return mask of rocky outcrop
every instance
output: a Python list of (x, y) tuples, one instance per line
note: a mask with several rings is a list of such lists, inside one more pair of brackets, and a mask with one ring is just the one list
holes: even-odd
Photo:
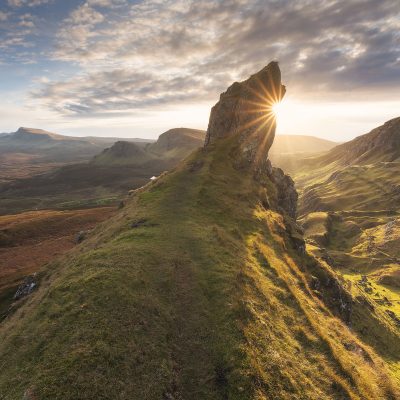
[(259, 164), (265, 162), (268, 156), (268, 152), (274, 140), (276, 123), (272, 108), (273, 105), (281, 100), (285, 93), (285, 87), (281, 83), (281, 73), (277, 62), (273, 62), (243, 82), (236, 82), (228, 88), (226, 92), (221, 94), (219, 102), (212, 108), (204, 146), (207, 148), (219, 139), (238, 135), (240, 145), (239, 162)]
[(293, 218), (296, 217), (298, 196), (292, 179), (279, 168), (273, 168), (268, 158), (268, 153), (274, 141), (276, 125), (276, 119), (272, 108), (274, 104), (282, 100), (286, 90), (281, 83), (281, 73), (277, 62), (271, 62), (259, 72), (242, 82), (236, 82), (228, 88), (226, 92), (221, 94), (219, 102), (212, 108), (204, 146), (206, 150), (222, 138), (237, 137), (238, 150), (234, 157), (236, 166), (250, 166), (254, 172), (255, 178), (261, 182), (267, 177), (274, 183), (277, 191), (276, 207)]
[(277, 192), (277, 205), (292, 218), (296, 219), (297, 212), (297, 208), (298, 194), (295, 188), (294, 181), (290, 176), (285, 174), (283, 170), (272, 166), (268, 159), (266, 163), (267, 168), (267, 172), (268, 176), (275, 185)]
[(36, 274), (33, 274), (35, 275), (25, 277), (23, 281), (18, 288), (15, 294), (14, 295), (14, 300), (19, 300), (19, 299), (28, 295), (32, 293), (35, 289), (37, 287)]

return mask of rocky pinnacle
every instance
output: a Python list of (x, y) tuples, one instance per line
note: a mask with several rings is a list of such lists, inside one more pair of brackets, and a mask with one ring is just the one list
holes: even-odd
[(268, 152), (273, 143), (275, 134), (276, 122), (272, 109), (273, 105), (281, 100), (285, 93), (285, 87), (281, 83), (281, 73), (277, 62), (271, 62), (259, 72), (242, 82), (235, 82), (220, 96), (220, 100), (214, 106), (211, 111), (204, 147), (207, 148), (220, 139), (235, 136), (239, 139), (242, 161), (253, 163), (265, 162), (268, 156)]

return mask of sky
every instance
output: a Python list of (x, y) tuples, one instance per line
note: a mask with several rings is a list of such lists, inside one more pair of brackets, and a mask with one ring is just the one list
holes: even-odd
[(0, 132), (13, 132), (20, 126), (40, 128), (67, 135), (82, 136), (86, 135), (153, 138), (173, 127), (207, 128), (210, 107), (217, 102), (220, 93), (236, 80), (243, 80), (274, 60), (279, 61), (287, 93), (279, 109), (278, 120), (278, 134), (309, 134), (341, 142), (365, 133), (389, 119), (400, 116), (400, 0), (36, 0), (0, 0)]

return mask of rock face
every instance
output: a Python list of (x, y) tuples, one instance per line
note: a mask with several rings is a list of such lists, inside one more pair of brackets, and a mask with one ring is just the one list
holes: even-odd
[(297, 210), (298, 193), (295, 188), (294, 182), (290, 176), (285, 174), (283, 170), (279, 168), (273, 168), (269, 160), (266, 161), (267, 168), (266, 172), (269, 177), (275, 184), (277, 190), (278, 200), (279, 205), (288, 215), (294, 219), (296, 218)]
[(235, 161), (238, 166), (249, 166), (253, 169), (255, 178), (261, 181), (266, 176), (274, 183), (277, 191), (278, 208), (293, 218), (296, 218), (298, 196), (292, 179), (279, 168), (273, 168), (268, 158), (268, 153), (273, 143), (275, 135), (276, 121), (272, 108), (274, 104), (282, 100), (286, 90), (281, 83), (281, 73), (277, 62), (271, 62), (259, 72), (253, 75), (248, 79), (240, 83), (236, 82), (228, 88), (226, 92), (221, 94), (219, 102), (212, 108), (204, 146), (206, 150), (220, 139), (230, 137), (237, 137), (239, 145), (239, 153)]
[(205, 149), (213, 144), (216, 140), (237, 135), (241, 144), (241, 153), (243, 161), (257, 164), (267, 159), (269, 150), (274, 140), (276, 123), (272, 108), (273, 105), (281, 100), (285, 93), (285, 87), (281, 83), (281, 73), (277, 62), (272, 62), (245, 81), (232, 84), (225, 92), (221, 94), (219, 102), (212, 108), (205, 143)]

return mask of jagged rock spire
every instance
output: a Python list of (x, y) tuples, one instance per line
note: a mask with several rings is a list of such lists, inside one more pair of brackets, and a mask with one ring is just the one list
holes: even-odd
[(285, 87), (281, 83), (281, 73), (277, 62), (272, 62), (245, 81), (233, 83), (225, 92), (221, 94), (219, 102), (212, 108), (205, 142), (205, 149), (219, 139), (237, 135), (240, 142), (241, 152), (244, 159), (249, 162), (265, 161), (274, 139), (276, 123), (272, 108), (273, 105), (281, 100), (285, 93)]

